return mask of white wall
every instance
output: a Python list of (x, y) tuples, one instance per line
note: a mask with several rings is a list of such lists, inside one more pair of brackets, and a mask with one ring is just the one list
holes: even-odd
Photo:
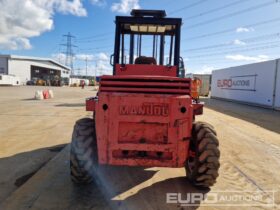
[(0, 57), (0, 74), (7, 74), (8, 73), (7, 69), (8, 67), (7, 58), (5, 57)]
[(66, 70), (56, 65), (49, 62), (43, 62), (37, 61), (39, 62), (24, 60), (18, 60), (10, 59), (8, 65), (9, 63), (9, 74), (12, 74), (17, 76), (20, 78), (21, 84), (26, 84), (27, 81), (31, 79), (31, 65), (36, 66), (38, 66), (52, 69), (62, 71), (61, 74), (62, 77), (69, 77), (70, 75), (71, 74), (66, 74), (62, 72)]
[(278, 59), (278, 66), (277, 70), (278, 68), (276, 83), (276, 87), (274, 88), (276, 88), (275, 103), (275, 108), (279, 110), (280, 110), (280, 59)]
[(89, 80), (87, 79), (74, 78), (70, 78), (69, 83), (69, 85), (71, 85), (75, 84), (80, 85), (82, 80), (84, 81), (86, 86), (90, 85), (89, 84)]
[(214, 97), (227, 99), (250, 103), (272, 107), (273, 103), (273, 94), (275, 77), (276, 65), (276, 61), (266, 61), (268, 62), (263, 62), (230, 68), (221, 70), (213, 71), (212, 78), (212, 89), (211, 96)]
[(31, 74), (30, 63), (29, 61), (13, 60), (9, 60), (8, 66), (9, 64), (8, 70), (9, 68), (9, 74), (15, 75), (19, 77), (22, 85), (26, 84), (27, 81), (31, 79)]
[(61, 77), (65, 77), (70, 78), (70, 71), (69, 71), (62, 69), (61, 72)]

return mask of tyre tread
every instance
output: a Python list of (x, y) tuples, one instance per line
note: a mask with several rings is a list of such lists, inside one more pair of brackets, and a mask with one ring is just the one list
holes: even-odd
[(88, 118), (84, 118), (77, 121), (74, 127), (74, 130), (72, 136), (71, 148), (70, 157), (70, 169), (71, 179), (74, 183), (81, 184), (87, 184), (93, 181), (92, 170), (94, 166), (94, 150), (96, 143), (94, 124), (93, 119)]
[(196, 158), (195, 167), (193, 171), (190, 171), (186, 163), (186, 167), (187, 175), (189, 179), (195, 186), (204, 187), (208, 187), (213, 186), (216, 182), (217, 177), (219, 176), (218, 172), (220, 165), (219, 160), (220, 154), (219, 147), (219, 143), (213, 126), (207, 123), (203, 122), (197, 122), (193, 124), (193, 136), (192, 140), (196, 147)]

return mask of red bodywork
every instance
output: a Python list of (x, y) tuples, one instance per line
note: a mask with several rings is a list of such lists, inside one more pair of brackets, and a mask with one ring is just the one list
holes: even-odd
[(120, 64), (116, 64), (116, 75), (141, 75), (148, 76), (146, 75), (157, 76), (163, 76), (176, 77), (177, 67), (173, 66), (152, 65), (141, 65), (127, 64), (123, 66)]
[(123, 66), (117, 64), (115, 76), (101, 76), (100, 86), (97, 98), (88, 99), (86, 103), (88, 111), (94, 111), (98, 151), (98, 159), (100, 164), (121, 165), (138, 166), (183, 167), (188, 155), (189, 139), (190, 141), (193, 120), (195, 114), (202, 114), (202, 104), (194, 104), (190, 96), (191, 86), (191, 79), (179, 78), (176, 77), (176, 67), (171, 67), (151, 65), (127, 65)]

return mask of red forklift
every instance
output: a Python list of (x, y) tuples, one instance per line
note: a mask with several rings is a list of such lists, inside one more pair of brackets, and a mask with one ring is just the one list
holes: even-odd
[(161, 167), (185, 167), (187, 177), (195, 186), (210, 187), (215, 183), (218, 176), (220, 151), (216, 131), (209, 123), (195, 121), (196, 116), (203, 114), (203, 104), (191, 98), (191, 79), (180, 78), (179, 71), (182, 60), (180, 56), (180, 43), (182, 18), (167, 18), (165, 11), (151, 10), (132, 10), (131, 16), (117, 16), (115, 21), (116, 27), (114, 53), (111, 57), (111, 63), (113, 67), (113, 75), (101, 76), (100, 85), (97, 96), (86, 100), (86, 110), (93, 112), (93, 118), (86, 118), (78, 120), (75, 125), (72, 137), (70, 165), (72, 180), (76, 183), (89, 183), (95, 179), (93, 169), (99, 164), (126, 166)]

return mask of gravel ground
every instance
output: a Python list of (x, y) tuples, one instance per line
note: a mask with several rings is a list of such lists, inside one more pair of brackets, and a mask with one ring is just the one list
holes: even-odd
[[(74, 123), (77, 119), (91, 115), (84, 110), (84, 98), (96, 95), (92, 88), (85, 89), (64, 87), (60, 88), (52, 88), (56, 97), (50, 100), (38, 101), (32, 100), (36, 89), (44, 89), (39, 87), (0, 87), (0, 189), (0, 203), (4, 202), (7, 209), (104, 209), (109, 208), (105, 201), (107, 196), (101, 196), (101, 192), (96, 185), (82, 190), (71, 184), (68, 173), (68, 151), (64, 146), (69, 143)], [(260, 206), (261, 202), (255, 202), (260, 207), (245, 206), (241, 207), (227, 206), (203, 207), (203, 203), (197, 207), (186, 207), (189, 209), (279, 209), (280, 199), (279, 191), (280, 187), (280, 112), (261, 108), (204, 98), (206, 105), (203, 116), (199, 116), (196, 120), (210, 122), (216, 129), (220, 140), (221, 160), (220, 176), (216, 185), (210, 191), (230, 191), (229, 195), (234, 195), (234, 191), (244, 191), (244, 195), (251, 195), (257, 191), (265, 195), (268, 199), (273, 197), (264, 191), (275, 191), (274, 200), (277, 206), (271, 207)], [(153, 209), (181, 209), (176, 205), (166, 204), (165, 199), (160, 199), (171, 189), (176, 192), (198, 192), (182, 179), (184, 175), (183, 169), (163, 169), (159, 168), (145, 169), (145, 176), (142, 170), (125, 168), (121, 171), (112, 168), (114, 173), (124, 173), (117, 176), (113, 174), (107, 177), (107, 185), (111, 181), (112, 187), (116, 185), (116, 180), (127, 183), (123, 192), (115, 190), (117, 198), (122, 197), (122, 202), (134, 205), (134, 209), (140, 209), (146, 199)], [(100, 189), (105, 183), (98, 183)], [(28, 193), (37, 197), (27, 197)], [(58, 153), (62, 148), (64, 153)]]

